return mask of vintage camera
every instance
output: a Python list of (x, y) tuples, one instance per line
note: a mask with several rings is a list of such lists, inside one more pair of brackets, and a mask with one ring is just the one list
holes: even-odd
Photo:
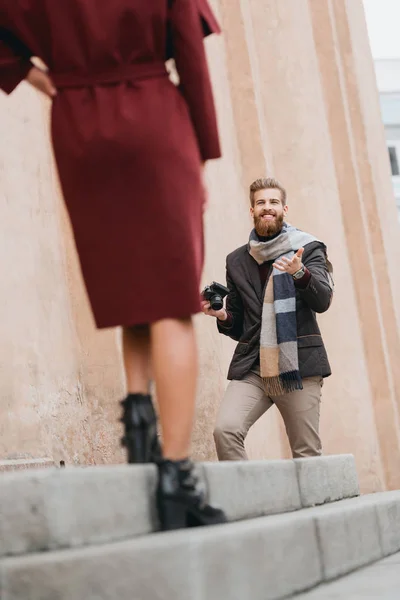
[(202, 293), (203, 298), (209, 302), (210, 302), (211, 309), (217, 311), (223, 309), (223, 299), (229, 294), (229, 289), (221, 284), (213, 281), (210, 285), (205, 287)]

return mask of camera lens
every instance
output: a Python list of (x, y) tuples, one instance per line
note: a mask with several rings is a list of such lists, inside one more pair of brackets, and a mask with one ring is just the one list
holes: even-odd
[(221, 296), (219, 295), (214, 295), (210, 302), (211, 306), (212, 309), (218, 311), (216, 310), (221, 310), (223, 307), (223, 301)]

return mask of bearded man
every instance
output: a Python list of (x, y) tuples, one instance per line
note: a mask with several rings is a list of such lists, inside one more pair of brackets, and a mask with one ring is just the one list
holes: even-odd
[(255, 224), (248, 242), (227, 256), (226, 266), (228, 294), (225, 307), (218, 311), (212, 310), (209, 302), (203, 301), (202, 308), (205, 314), (216, 318), (219, 332), (238, 341), (228, 373), (229, 384), (219, 410), (214, 437), (219, 460), (247, 460), (244, 441), (251, 426), (270, 408), (275, 404), (283, 418), (293, 457), (319, 456), (322, 451), (319, 429), (321, 392), (324, 378), (332, 373), (315, 314), (325, 312), (331, 304), (333, 292), (332, 267), (328, 260), (326, 246), (315, 237), (288, 224), (285, 219), (288, 212), (285, 188), (274, 178), (261, 178), (250, 185), (250, 212)]

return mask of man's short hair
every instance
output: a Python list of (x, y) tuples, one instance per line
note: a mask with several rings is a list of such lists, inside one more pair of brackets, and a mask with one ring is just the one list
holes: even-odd
[(261, 190), (270, 189), (276, 189), (280, 190), (281, 194), (282, 203), (285, 207), (287, 195), (286, 190), (280, 182), (274, 178), (270, 177), (268, 178), (260, 178), (254, 181), (250, 186), (250, 199), (251, 205), (254, 209), (254, 197), (256, 192)]

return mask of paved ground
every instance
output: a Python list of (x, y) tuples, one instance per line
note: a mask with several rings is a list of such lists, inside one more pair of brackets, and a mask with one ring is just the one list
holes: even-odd
[(400, 600), (400, 553), (398, 553), (371, 565), (359, 570), (336, 581), (322, 585), (309, 592), (304, 594), (296, 595), (292, 600), (334, 600), (338, 599), (347, 600), (364, 600), (368, 599), (381, 600)]

